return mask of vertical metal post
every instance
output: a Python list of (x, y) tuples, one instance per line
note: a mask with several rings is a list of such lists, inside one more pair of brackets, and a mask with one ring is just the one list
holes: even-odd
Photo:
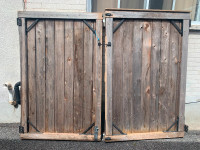
[(149, 4), (150, 0), (144, 0), (144, 9), (149, 9)]
[(172, 5), (172, 10), (175, 10), (176, 0), (173, 0)]
[(120, 8), (120, 0), (118, 0), (118, 6), (116, 7)]
[(195, 17), (194, 21), (200, 21), (200, 0), (197, 0), (195, 13)]

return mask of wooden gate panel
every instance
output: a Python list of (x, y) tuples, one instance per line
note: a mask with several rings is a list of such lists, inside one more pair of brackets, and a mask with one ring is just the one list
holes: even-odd
[[(142, 132), (148, 133), (148, 136), (152, 136), (156, 131), (161, 138), (169, 136), (172, 137), (179, 137), (183, 135), (183, 133), (178, 134), (177, 120), (180, 113), (179, 106), (180, 108), (180, 87), (181, 79), (180, 74), (182, 73), (180, 67), (182, 51), (182, 33), (177, 29), (176, 25), (182, 30), (182, 21), (178, 20), (177, 21), (178, 13), (176, 13), (175, 20), (168, 20), (163, 12), (156, 12), (158, 15), (154, 16), (155, 12), (143, 12), (143, 14), (153, 15), (148, 19), (137, 12), (137, 10), (128, 10), (127, 12), (122, 10), (116, 11), (106, 11), (109, 16), (106, 16), (106, 38), (107, 42), (111, 42), (112, 46), (106, 49), (107, 53), (106, 84), (107, 91), (106, 100), (106, 141), (119, 140), (126, 140), (148, 138)], [(173, 135), (164, 131), (173, 131), (177, 133)], [(112, 120), (107, 120), (108, 117), (109, 119), (112, 114)], [(184, 15), (180, 13), (180, 19)], [(120, 27), (116, 30), (115, 30), (116, 26)], [(108, 94), (112, 92), (112, 97)], [(185, 14), (186, 19), (189, 16)], [(159, 137), (151, 137), (155, 139)], [(108, 85), (112, 83), (112, 86)], [(111, 108), (112, 113), (110, 111)]]
[[(31, 13), (27, 12), (24, 12), (20, 15), (28, 15), (28, 18), (22, 19), (24, 24), (20, 29), (20, 35), (23, 39), (22, 33), (25, 37), (25, 41), (21, 42), (22, 61), (21, 65), (23, 74), (22, 85), (22, 116), (22, 125), (26, 134), (21, 134), (21, 138), (32, 138), (70, 140), (100, 140), (101, 132), (101, 102), (102, 70), (102, 16), (98, 14), (86, 14), (84, 15), (76, 13), (69, 14), (55, 13), (57, 16), (47, 12), (42, 13), (38, 12)], [(94, 126), (98, 133), (99, 134), (94, 136)], [(23, 44), (28, 47), (25, 51), (23, 48)], [(89, 131), (85, 131), (92, 125), (93, 125)], [(28, 70), (26, 74), (28, 76), (23, 75)], [(24, 65), (29, 65), (26, 67), (22, 66)], [(44, 18), (44, 15), (49, 16)], [(25, 97), (27, 93), (28, 98)]]

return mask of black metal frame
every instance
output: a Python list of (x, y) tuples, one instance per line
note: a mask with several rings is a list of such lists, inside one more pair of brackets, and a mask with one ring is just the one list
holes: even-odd
[(38, 132), (40, 132), (28, 119), (27, 122), (28, 126), (29, 124)]
[(175, 125), (177, 125), (177, 129), (176, 129), (178, 133), (179, 120), (179, 117), (177, 115), (177, 119), (175, 121), (165, 132), (171, 132), (169, 130)]
[(171, 23), (177, 30), (181, 35), (182, 37), (183, 35), (183, 21), (181, 24), (181, 28), (179, 27), (178, 26), (173, 20), (170, 21)]
[(115, 33), (120, 26), (124, 23), (125, 19), (122, 19), (119, 23), (113, 30), (113, 35)]
[(118, 132), (120, 132), (120, 134), (124, 135), (128, 135), (126, 133), (122, 133), (124, 132), (120, 129), (113, 123), (114, 124), (112, 124), (115, 129), (117, 129)]

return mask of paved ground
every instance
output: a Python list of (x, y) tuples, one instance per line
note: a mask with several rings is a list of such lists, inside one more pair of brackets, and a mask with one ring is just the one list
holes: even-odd
[(129, 150), (127, 149), (134, 150), (132, 149), (143, 150), (141, 149), (148, 150), (174, 150), (172, 149), (179, 150), (200, 150), (200, 131), (190, 131), (186, 134), (184, 138), (173, 139), (151, 140), (138, 141), (120, 142), (111, 143), (97, 142), (87, 142), (65, 141), (52, 141), (30, 140), (21, 140), (19, 139), (18, 128), (18, 124), (0, 124), (0, 150), (11, 150), (22, 149), (31, 150), (33, 149), (42, 150), (46, 149), (51, 150), (65, 149), (65, 150), (69, 149), (73, 149), (77, 150), (82, 149), (86, 150), (89, 149), (95, 150), (108, 149), (117, 149), (121, 150), (124, 149)]

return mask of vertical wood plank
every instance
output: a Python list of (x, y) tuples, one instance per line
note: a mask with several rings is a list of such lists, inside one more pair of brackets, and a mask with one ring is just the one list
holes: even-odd
[(142, 64), (142, 57), (143, 33), (143, 21), (136, 20), (136, 21), (132, 22), (134, 23), (133, 32), (133, 63), (132, 61), (133, 69), (133, 96), (132, 111), (133, 112), (132, 123), (133, 127), (132, 132), (139, 132), (142, 130), (140, 130), (143, 125), (143, 119), (144, 113), (142, 109), (143, 109), (143, 103), (141, 100), (141, 82)]
[(143, 25), (143, 42), (142, 59), (142, 69), (141, 86), (141, 100), (142, 106), (144, 113), (144, 124), (142, 128), (143, 133), (144, 132), (149, 131), (150, 112), (150, 76), (150, 72), (151, 54), (151, 37), (152, 23), (149, 21), (145, 21)]
[(159, 75), (160, 63), (160, 53), (161, 27), (161, 21), (153, 21), (152, 24), (152, 37), (151, 60), (151, 71), (150, 76), (151, 76), (150, 80), (151, 82), (150, 87), (151, 91), (150, 108), (150, 123), (149, 128), (150, 126), (150, 132), (152, 132), (157, 131), (158, 123), (158, 111), (159, 93), (159, 81), (160, 73)]
[[(124, 113), (123, 106), (124, 108), (123, 95), (123, 47), (125, 26), (124, 23), (123, 23), (113, 35), (113, 46), (112, 73), (112, 81), (113, 79), (112, 86), (112, 114), (112, 121), (116, 126), (122, 130), (123, 130), (124, 122)], [(115, 27), (121, 21), (119, 20), (114, 21), (114, 23)], [(119, 134), (119, 132), (113, 128), (113, 134)], [(109, 31), (112, 32), (112, 31), (113, 30)]]
[(41, 21), (37, 23), (36, 28), (36, 86), (37, 104), (37, 128), (40, 132), (44, 132), (45, 130), (45, 22), (43, 21)]
[[(171, 24), (170, 27), (170, 46), (169, 63), (169, 80), (168, 84), (169, 98), (168, 104), (169, 114), (168, 118), (169, 116), (167, 127), (168, 129), (175, 121), (177, 116), (175, 116), (175, 110), (177, 86), (177, 76), (178, 62), (179, 38), (179, 34), (176, 28)], [(173, 126), (171, 130), (172, 131), (176, 130), (175, 129), (175, 126)], [(174, 22), (177, 23), (177, 22), (178, 21)]]
[(24, 128), (24, 132), (27, 133), (27, 126), (28, 108), (28, 98), (27, 91), (28, 93), (27, 86), (27, 72), (28, 74), (27, 67), (27, 48), (26, 41), (27, 43), (26, 34), (26, 22), (25, 18), (21, 18), (22, 22), (22, 26), (19, 26), (19, 34), (20, 48), (20, 52), (21, 60), (20, 58), (21, 64), (21, 126), (25, 127)]
[[(97, 99), (94, 101), (96, 102), (95, 107), (96, 105), (95, 114), (95, 118), (96, 116), (95, 122), (95, 126), (98, 126), (98, 135), (101, 135), (101, 109), (102, 91), (102, 46), (98, 46), (98, 39), (96, 38), (95, 37), (96, 54), (94, 59), (93, 59), (95, 62), (95, 68), (97, 69), (94, 69), (95, 73), (94, 71), (95, 78), (92, 80), (95, 80), (93, 87), (93, 99)], [(99, 38), (99, 39), (102, 43), (102, 20), (96, 20), (96, 33)]]
[[(110, 47), (106, 47), (105, 52), (106, 56), (105, 63), (105, 108), (106, 106), (105, 110), (106, 134), (107, 135), (109, 136), (112, 135), (112, 51), (113, 47), (112, 46), (112, 42), (111, 45)], [(113, 32), (112, 34), (113, 28), (113, 18), (106, 18), (106, 44), (107, 42), (111, 42), (113, 41)]]
[(55, 23), (55, 131), (58, 132), (64, 132), (64, 94), (64, 32), (64, 21), (60, 20), (56, 20)]
[(74, 43), (73, 32), (74, 34), (73, 25), (73, 21), (71, 20), (66, 20), (65, 23), (65, 109), (65, 117), (64, 132), (73, 133), (73, 96), (73, 88), (74, 64), (74, 51), (73, 46), (74, 48), (73, 41)]
[[(92, 63), (93, 59), (93, 34), (91, 30), (90, 30), (86, 24), (84, 24), (84, 54), (83, 58), (84, 66), (84, 89), (83, 106), (83, 129), (87, 129), (92, 123), (92, 110), (93, 88), (93, 71), (92, 73), (93, 68), (91, 67), (93, 67)], [(93, 29), (93, 24), (91, 21), (87, 21), (90, 25)], [(91, 131), (88, 131), (88, 133), (91, 133)]]
[(55, 101), (54, 97), (55, 86), (54, 88), (55, 82), (55, 71), (54, 73), (55, 62), (54, 58), (55, 56), (55, 52), (54, 45), (55, 41), (54, 37), (55, 33), (54, 29), (55, 27), (55, 22), (53, 21), (45, 21), (46, 25), (46, 102), (45, 107), (46, 105), (45, 111), (46, 115), (45, 116), (45, 131), (48, 132), (54, 132), (54, 124), (55, 120), (54, 113), (54, 107), (55, 107), (54, 103)]
[[(123, 61), (122, 63), (123, 67), (123, 79), (122, 83), (123, 87), (123, 113), (124, 111), (123, 116), (124, 120), (123, 131), (126, 133), (131, 133), (132, 129), (132, 108), (131, 108), (133, 100), (133, 75), (133, 69), (132, 65), (133, 61), (133, 22), (132, 20), (128, 20), (123, 23), (124, 25), (124, 30), (122, 38), (123, 38), (123, 42), (122, 47), (123, 45), (123, 51), (121, 50), (122, 51)], [(120, 29), (122, 27), (121, 25)], [(119, 90), (121, 90), (120, 88)]]
[(181, 72), (180, 89), (180, 94), (179, 111), (179, 131), (184, 131), (185, 117), (184, 118), (185, 112), (185, 100), (186, 84), (186, 79), (187, 67), (187, 63), (188, 47), (188, 43), (189, 27), (189, 20), (183, 20), (183, 31), (182, 44), (182, 48), (181, 65)]
[(83, 22), (81, 21), (74, 21), (74, 42), (75, 46), (74, 53), (74, 90), (74, 132), (76, 133), (80, 133), (82, 128), (82, 124), (83, 114), (82, 112), (83, 108), (83, 95), (84, 91), (83, 86), (84, 82), (83, 81), (84, 70), (83, 61), (84, 52), (83, 33)]
[[(35, 53), (36, 55), (35, 38), (35, 27), (34, 27), (27, 33), (28, 57), (28, 90), (29, 108), (29, 120), (32, 124), (36, 126), (36, 77), (35, 79), (36, 75), (35, 69), (36, 58)], [(29, 126), (29, 132), (36, 132), (34, 128), (30, 125)], [(29, 26), (34, 22), (31, 20), (29, 21), (27, 21), (27, 26)]]
[(159, 97), (159, 109), (158, 126), (158, 131), (166, 131), (167, 127), (168, 117), (169, 112), (168, 111), (168, 99), (169, 101), (168, 92), (168, 72), (169, 54), (169, 47), (170, 29), (170, 22), (168, 21), (162, 21), (161, 46), (161, 51), (160, 58), (161, 56), (160, 63), (160, 76), (159, 81), (160, 79)]

